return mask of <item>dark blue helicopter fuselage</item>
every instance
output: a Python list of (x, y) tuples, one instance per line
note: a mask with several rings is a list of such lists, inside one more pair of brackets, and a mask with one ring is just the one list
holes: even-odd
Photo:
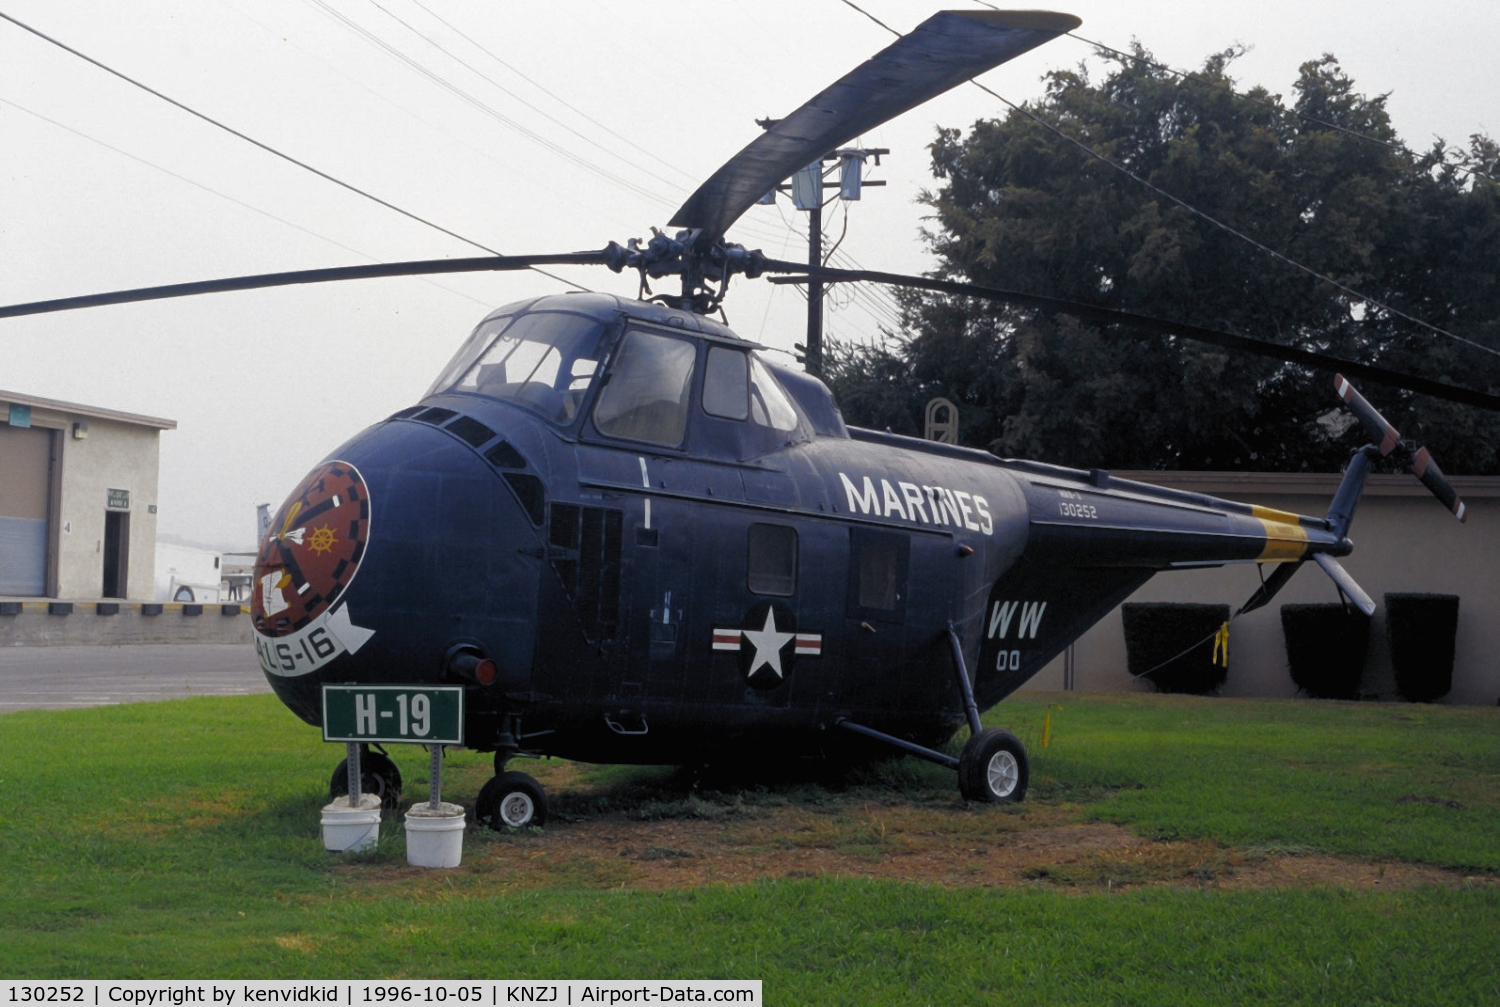
[[(825, 386), (800, 372), (768, 366), (796, 413), (780, 422), (724, 415), (709, 352), (753, 348), (721, 325), (689, 313), (603, 295), (568, 295), (508, 306), (491, 318), (548, 313), (550, 325), (597, 330), (596, 372), (565, 406), (566, 379), (498, 397), (462, 387), (458, 372), (477, 366), (464, 352), (422, 403), (362, 432), (331, 454), (325, 465), (363, 508), (346, 533), (362, 547), (348, 552), (319, 622), (275, 625), (281, 594), (256, 596), (257, 648), (271, 685), (293, 711), (316, 725), (325, 682), (466, 684), (468, 747), (488, 751), (518, 721), (521, 749), (592, 761), (645, 763), (832, 751), (846, 736), (830, 729), (844, 719), (929, 746), (942, 743), (963, 723), (963, 705), (948, 645), (948, 626), (957, 631), (981, 708), (1008, 695), (1155, 572), (1177, 565), (1300, 559), (1310, 545), (1344, 552), (1322, 521), (1110, 479), (1107, 475), (997, 459), (983, 452), (846, 428)], [(621, 348), (631, 331), (667, 337), (692, 365), (680, 443), (645, 442), (602, 430), (594, 407), (621, 365)], [(324, 555), (342, 531), (293, 530), (317, 496), (306, 484), (278, 513), (257, 568), (257, 591), (312, 594), (295, 568), (319, 534)], [(490, 686), (463, 678), (450, 658), (462, 648), (493, 660), (499, 672)]]

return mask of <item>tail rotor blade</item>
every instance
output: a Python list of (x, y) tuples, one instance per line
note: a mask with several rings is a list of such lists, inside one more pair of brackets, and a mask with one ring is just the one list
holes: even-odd
[(1335, 376), (1335, 385), (1337, 393), (1346, 406), (1358, 417), (1370, 437), (1377, 443), (1382, 456), (1387, 456), (1396, 448), (1400, 441), (1400, 434), (1353, 386), (1341, 373)]
[(1406, 458), (1409, 471), (1416, 475), (1432, 494), (1462, 522), (1466, 522), (1466, 507), (1426, 447), (1419, 447), (1413, 452), (1411, 444), (1402, 445), (1399, 433), (1342, 375), (1336, 375), (1336, 388), (1338, 395), (1346, 405), (1361, 421), (1370, 436), (1379, 441), (1378, 450), (1382, 456), (1388, 456), (1399, 446), (1401, 451), (1397, 458)]
[(1462, 522), (1466, 522), (1466, 507), (1436, 462), (1424, 446), (1413, 455), (1409, 468), (1437, 499), (1441, 502)]

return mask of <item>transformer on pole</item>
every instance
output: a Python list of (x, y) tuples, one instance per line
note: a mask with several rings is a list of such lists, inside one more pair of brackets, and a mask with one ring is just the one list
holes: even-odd
[[(842, 148), (826, 154), (797, 172), (789, 182), (770, 191), (759, 201), (763, 204), (774, 204), (776, 191), (791, 191), (794, 208), (808, 213), (809, 249), (809, 266), (823, 266), (822, 223), (823, 192), (827, 189), (839, 190), (834, 198), (859, 201), (863, 187), (885, 185), (884, 180), (868, 181), (863, 178), (865, 164), (870, 158), (878, 166), (882, 155), (890, 154), (887, 148)], [(807, 283), (808, 309), (806, 344), (798, 344), (799, 356), (808, 373), (821, 377), (823, 370), (822, 338), (824, 282), (810, 277)], [(831, 163), (838, 169), (838, 181), (824, 180), (832, 169), (825, 170), (824, 163)], [(779, 120), (756, 120), (767, 130)]]

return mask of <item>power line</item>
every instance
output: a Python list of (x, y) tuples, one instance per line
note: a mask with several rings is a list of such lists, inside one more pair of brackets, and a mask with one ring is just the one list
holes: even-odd
[(619, 177), (603, 167), (549, 139), (502, 112), (441, 75), (425, 66), (331, 6), (323, 0), (306, 0), (312, 5), (318, 8), (353, 32), (444, 90), (528, 139), (579, 167), (630, 189), (647, 200), (668, 205), (655, 192)]
[[(504, 254), (499, 251), (435, 223), (289, 155), (171, 97), (77, 50), (0, 10), (0, 18), (139, 89), (233, 136), (281, 159), (392, 211), (472, 246), (495, 255)], [(562, 277), (537, 268), (538, 273), (581, 290), (589, 289)]]
[[(64, 131), (217, 197), (353, 254), (376, 262), (376, 257), (298, 224), (129, 152), (5, 98), (0, 98), (0, 104), (4, 104)], [(493, 306), (458, 290), (424, 278), (424, 282), (488, 308)]]
[[(500, 167), (517, 170), (514, 161), (507, 162), (456, 134), (441, 123), (427, 118), (372, 88), (321, 56), (285, 35), (284, 29), (274, 29), (243, 10), (230, 0), (218, 0), (218, 2), (278, 41), (289, 44), (304, 55), (377, 100), (391, 107), (425, 127), (437, 131), (460, 146)], [(547, 182), (533, 177), (531, 181), (544, 187), (549, 187)], [(627, 228), (633, 226), (617, 220), (620, 225)]]
[(1117, 163), (1020, 105), (1015, 104), (982, 84), (970, 81), (998, 100), (1095, 158), (1231, 236), (1238, 238), (1281, 262), (1354, 298), (1442, 336), (1498, 357), (1500, 351), (1459, 335), (1401, 310), (1323, 274), (1256, 240), (1243, 232), (1224, 223), (1154, 184), (1122, 165)]
[[(1381, 139), (1299, 111), (1294, 108), (1285, 108), (1274, 103), (1235, 90), (1229, 86), (1194, 76), (1136, 53), (1126, 52), (1082, 36), (1072, 30), (1064, 34), (1074, 39), (1121, 57), (1141, 62), (1190, 82), (1200, 83), (1271, 110), (1289, 112), (1301, 119), (1387, 148), (1400, 153), (1410, 153), (1404, 145)], [(1497, 181), (1494, 176), (1444, 160), (1445, 166), (1473, 177)], [(993, 10), (1001, 9), (985, 0), (972, 1)]]
[(654, 179), (664, 185), (675, 186), (674, 182), (622, 156), (616, 151), (610, 149), (530, 102), (424, 33), (415, 26), (376, 0), (369, 0), (371, 5), (452, 60), (493, 86), (497, 89), (589, 145)]
[[(1224, 232), (1240, 239), (1278, 260), (1356, 299), (1435, 333), (1500, 358), (1500, 351), (1459, 335), (1405, 312), (1330, 278), (1220, 221), (1154, 184), (1122, 165), (1117, 163), (1023, 106), (1012, 102), (974, 78), (968, 82), (1091, 156)], [(849, 0), (841, 1), (900, 38), (900, 34)]]
[[(1403, 144), (1382, 139), (1309, 114), (1240, 92), (1227, 85), (1189, 74), (1135, 53), (1129, 53), (1089, 39), (1071, 31), (1066, 33), (1069, 37), (1120, 57), (1137, 61), (1173, 75), (1185, 81), (1200, 84), (1274, 111), (1288, 112), (1300, 119), (1386, 148), (1398, 153), (1410, 153), (1409, 149)], [(1472, 177), (1496, 180), (1493, 176), (1444, 160), (1446, 166)]]
[[(494, 114), (499, 114), (450, 81), (437, 75), (351, 19), (333, 9), (323, 0), (306, 0), (341, 22), (344, 26), (457, 96)], [(620, 156), (540, 109), (457, 55), (375, 0), (370, 0), (371, 5), (457, 63), (558, 126), (614, 157)], [(454, 31), (493, 60), (593, 123), (618, 136), (582, 111), (559, 98), (536, 81), (512, 67), (418, 0), (411, 0), (414, 4)], [(507, 117), (500, 116), (506, 124), (520, 129), (558, 154), (590, 168), (610, 180), (634, 189), (661, 204), (666, 205), (660, 198), (590, 162), (586, 162), (554, 142), (526, 129)], [(624, 158), (619, 159), (678, 192), (687, 193), (682, 186)], [(740, 222), (739, 229), (748, 233), (758, 233), (764, 240), (778, 240), (781, 236), (746, 220)], [(876, 324), (900, 325), (897, 314), (892, 308), (884, 308), (885, 320), (875, 316)], [(632, 142), (633, 147), (663, 163), (669, 163)], [(877, 303), (888, 299), (881, 290), (869, 299)], [(856, 268), (864, 268), (850, 257), (846, 261)]]
[(552, 99), (593, 125), (695, 184), (698, 180), (676, 165), (643, 147), (586, 113), (497, 55), (465, 32), (419, 0), (409, 0), (416, 6), (444, 25), (499, 65), (522, 79)]

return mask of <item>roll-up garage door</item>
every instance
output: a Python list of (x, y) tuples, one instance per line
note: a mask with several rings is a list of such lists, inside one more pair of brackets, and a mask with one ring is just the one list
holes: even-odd
[(49, 538), (49, 506), (51, 447), (51, 431), (0, 424), (0, 595), (40, 596), (46, 593), (47, 553)]

